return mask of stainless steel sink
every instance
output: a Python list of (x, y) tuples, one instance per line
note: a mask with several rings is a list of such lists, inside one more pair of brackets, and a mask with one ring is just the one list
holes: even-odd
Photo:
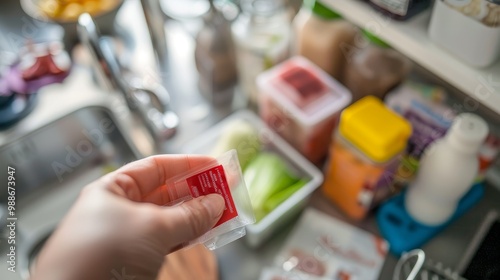
[[(28, 279), (30, 263), (45, 240), (68, 210), (77, 197), (82, 187), (106, 173), (116, 169), (126, 163), (137, 159), (155, 150), (143, 127), (134, 125), (134, 119), (124, 103), (116, 93), (104, 92), (95, 86), (88, 70), (76, 68), (66, 83), (49, 87), (40, 92), (40, 104), (28, 118), (9, 130), (0, 132), (0, 182), (6, 185), (8, 165), (15, 168), (16, 196), (15, 216), (18, 217), (16, 231), (16, 274), (3, 269), (0, 270), (0, 279)], [(0, 192), (1, 222), (5, 224), (6, 216), (7, 190)], [(4, 232), (0, 244), (0, 260), (5, 266), (7, 259), (7, 244)], [(4, 231), (7, 227), (3, 224), (0, 231)]]
[[(129, 61), (132, 70), (151, 80), (162, 80), (174, 93), (175, 111), (181, 114), (181, 127), (175, 137), (165, 142), (155, 142), (142, 122), (131, 113), (121, 94), (106, 91), (96, 85), (88, 67), (76, 66), (63, 85), (52, 85), (39, 91), (38, 105), (30, 115), (10, 129), (0, 131), (0, 184), (6, 185), (7, 179), (7, 165), (16, 168), (16, 214), (18, 218), (16, 236), (16, 273), (8, 272), (6, 263), (9, 244), (0, 236), (0, 279), (19, 280), (29, 278), (29, 266), (44, 242), (73, 203), (83, 187), (103, 174), (137, 158), (163, 152), (176, 153), (184, 143), (228, 114), (231, 109), (213, 110), (206, 105), (196, 88), (194, 63), (185, 63), (189, 54), (193, 47), (192, 39), (179, 28), (172, 29), (167, 33), (175, 43), (181, 40), (183, 44), (174, 44), (170, 51), (176, 54), (171, 56), (172, 64), (182, 66), (177, 71), (159, 72), (152, 66), (155, 62), (153, 53), (146, 50), (150, 48), (145, 37), (145, 26), (137, 10), (139, 3), (135, 1), (126, 1), (118, 20), (123, 28), (133, 39)], [(0, 193), (0, 233), (5, 234), (5, 212), (6, 190)]]

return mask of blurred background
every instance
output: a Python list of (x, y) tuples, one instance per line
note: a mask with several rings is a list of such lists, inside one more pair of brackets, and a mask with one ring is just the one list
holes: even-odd
[[(0, 3), (0, 185), (15, 181), (17, 257), (17, 273), (8, 272), (8, 202), (12, 200), (6, 186), (0, 194), (0, 206), (2, 279), (28, 279), (38, 252), (85, 185), (131, 161), (151, 155), (166, 153), (196, 153), (216, 156), (236, 148), (257, 223), (245, 227), (246, 236), (211, 252), (200, 246), (167, 256), (211, 264), (209, 271), (190, 270), (185, 279), (500, 279), (499, 213), (500, 209), (500, 60), (500, 3), (495, 0), (302, 0), (13, 0)], [(169, 279), (169, 271), (183, 271), (182, 265), (166, 265), (158, 279)], [(6, 172), (14, 167), (15, 176)]]

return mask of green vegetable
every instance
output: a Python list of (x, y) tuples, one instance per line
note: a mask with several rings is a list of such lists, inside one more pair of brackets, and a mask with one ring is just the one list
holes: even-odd
[(261, 148), (261, 144), (259, 139), (257, 129), (249, 123), (243, 120), (235, 120), (225, 126), (222, 132), (222, 134), (211, 153), (214, 156), (218, 156), (232, 149), (237, 149), (238, 156), (242, 169), (245, 169), (248, 164), (259, 152)]
[(264, 210), (268, 213), (275, 209), (278, 206), (292, 195), (306, 184), (309, 181), (302, 179), (299, 180), (299, 181), (279, 192), (272, 195), (264, 204)]
[(290, 173), (284, 161), (276, 154), (266, 152), (262, 152), (253, 160), (248, 165), (244, 173), (244, 178), (248, 188), (251, 202), (258, 221), (261, 219), (270, 211), (266, 211), (265, 206), (266, 202), (275, 194), (296, 183), (298, 179)]

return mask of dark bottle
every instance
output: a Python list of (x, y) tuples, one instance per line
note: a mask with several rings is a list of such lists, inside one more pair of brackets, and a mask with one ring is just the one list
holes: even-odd
[(237, 81), (237, 76), (235, 50), (232, 38), (230, 23), (225, 19), (224, 15), (215, 8), (211, 1), (211, 5), (210, 9), (204, 16), (204, 25), (196, 37), (195, 58), (196, 67), (199, 73), (199, 89), (208, 101), (214, 105), (224, 105), (231, 104), (234, 94), (234, 87)]

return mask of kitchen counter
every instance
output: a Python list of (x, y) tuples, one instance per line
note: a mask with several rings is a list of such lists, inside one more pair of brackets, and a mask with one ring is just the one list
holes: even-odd
[[(162, 80), (172, 95), (172, 107), (179, 115), (181, 121), (178, 133), (171, 139), (161, 144), (162, 151), (172, 153), (179, 151), (184, 144), (235, 110), (244, 107), (244, 103), (241, 98), (236, 98), (232, 107), (215, 109), (207, 105), (198, 92), (197, 85), (197, 75), (193, 59), (194, 43), (193, 38), (187, 30), (196, 30), (197, 22), (193, 21), (182, 25), (176, 22), (170, 22), (166, 24), (167, 39), (169, 43), (168, 50), (169, 55), (167, 71), (157, 72), (153, 66), (135, 65), (143, 75), (153, 75)], [(489, 210), (494, 209), (500, 211), (500, 191), (491, 186), (487, 186), (483, 200), (470, 211), (423, 247), (429, 257), (451, 267), (455, 267), (459, 262), (475, 232)], [(270, 240), (258, 249), (251, 249), (246, 246), (244, 240), (234, 242), (215, 251), (219, 261), (221, 279), (237, 280), (257, 279), (263, 267), (273, 265), (273, 261), (293, 227), (293, 223), (285, 227)], [(378, 229), (373, 216), (362, 222), (354, 223), (349, 221), (330, 203), (322, 196), (320, 192), (316, 191), (310, 201), (309, 205), (341, 220), (348, 222), (378, 235)], [(122, 20), (123, 27), (134, 25), (134, 32), (142, 32), (142, 14), (138, 14), (138, 1), (127, 1), (122, 11), (128, 20)], [(379, 279), (392, 279), (392, 272), (396, 263), (396, 258), (388, 255)], [(4, 13), (0, 11), (0, 30), (6, 27), (15, 25), (6, 23), (20, 20), (12, 18), (4, 18)], [(0, 34), (8, 34), (17, 30), (9, 30)]]

